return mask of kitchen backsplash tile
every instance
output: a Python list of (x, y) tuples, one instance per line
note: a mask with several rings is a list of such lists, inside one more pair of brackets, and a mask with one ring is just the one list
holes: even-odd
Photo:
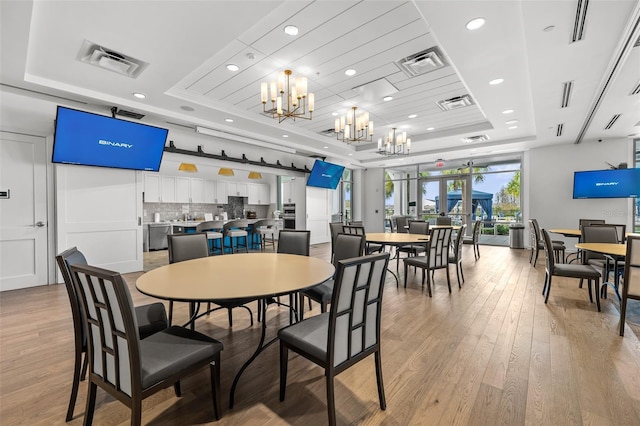
[(256, 218), (267, 218), (269, 211), (274, 207), (267, 205), (252, 205), (246, 204), (247, 197), (228, 197), (228, 204), (200, 204), (190, 203), (185, 204), (177, 203), (143, 203), (144, 216), (143, 217), (143, 222), (153, 222), (155, 212), (160, 213), (160, 221), (185, 220), (185, 215), (189, 216), (193, 219), (203, 219), (205, 213), (210, 213), (214, 216), (219, 215), (223, 212), (227, 212), (229, 219), (236, 218), (241, 218), (248, 211), (256, 211)]

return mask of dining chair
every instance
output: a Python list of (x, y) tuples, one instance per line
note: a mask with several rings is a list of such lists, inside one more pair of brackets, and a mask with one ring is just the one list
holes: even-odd
[(627, 239), (626, 243), (627, 245), (623, 278), (622, 285), (622, 292), (620, 306), (620, 336), (624, 336), (625, 320), (628, 299), (640, 300), (640, 236), (634, 235), (630, 235)]
[(92, 425), (98, 386), (131, 409), (131, 425), (141, 425), (142, 415), (142, 400), (167, 387), (173, 386), (177, 397), (181, 394), (180, 379), (208, 365), (210, 369), (212, 398), (215, 419), (219, 419), (221, 414), (220, 393), (220, 353), (223, 349), (222, 343), (208, 336), (182, 327), (172, 326), (143, 339), (139, 338), (131, 297), (127, 284), (119, 273), (87, 265), (74, 264), (69, 267), (81, 301), (87, 333), (88, 355), (91, 361), (89, 366), (88, 389), (84, 425)]
[[(195, 233), (193, 234), (177, 234), (168, 236), (168, 252), (170, 264), (209, 256), (209, 251), (208, 242), (205, 234), (201, 233), (199, 234)], [(233, 327), (233, 319), (232, 308), (243, 308), (247, 310), (250, 316), (250, 325), (253, 325), (253, 314), (251, 309), (245, 305), (255, 299), (226, 299), (224, 300), (212, 300), (211, 302), (219, 306), (218, 308), (211, 309), (209, 302), (207, 306), (207, 313), (222, 309), (227, 309), (228, 315), (229, 326)], [(169, 301), (169, 324), (172, 324), (173, 314), (173, 301)], [(190, 314), (194, 314), (194, 304), (190, 302)], [(195, 325), (195, 320), (191, 321), (192, 329)], [(211, 276), (213, 281), (215, 276)]]
[[(396, 260), (396, 268), (399, 273), (399, 262), (401, 253), (406, 253), (407, 257), (414, 256), (424, 252), (426, 248), (426, 244), (402, 244), (404, 245), (397, 245), (394, 259)], [(410, 234), (429, 235), (429, 231), (430, 223), (422, 220), (408, 220), (408, 233)]]
[(602, 226), (607, 227), (611, 227), (615, 228), (617, 236), (618, 243), (624, 243), (624, 242), (626, 238), (626, 224), (606, 224), (594, 223), (589, 226), (596, 227)]
[[(238, 251), (238, 247), (244, 247), (246, 252), (248, 252), (249, 243), (248, 238), (248, 233), (247, 229), (249, 225), (246, 219), (239, 219), (230, 221), (224, 224), (223, 229), (224, 237), (228, 237), (230, 246), (226, 247), (230, 249), (232, 254)], [(239, 237), (244, 239), (244, 245), (241, 245), (238, 241)]]
[[(592, 225), (586, 225), (581, 228), (581, 241), (585, 243), (608, 243), (615, 244), (619, 243), (618, 231), (616, 225), (604, 224), (594, 224)], [(616, 266), (612, 257), (602, 254), (586, 250), (582, 250), (582, 263), (590, 265), (600, 270), (603, 281), (608, 281), (609, 274), (617, 268), (621, 271), (624, 267), (624, 261), (620, 260)]]
[(343, 233), (343, 229), (344, 225), (342, 222), (330, 222), (329, 225), (331, 240), (331, 262), (333, 259), (333, 257), (335, 245), (335, 238), (339, 233)]
[[(365, 246), (366, 240), (364, 235), (348, 234), (339, 234), (336, 238), (336, 248), (332, 262), (336, 268), (339, 261), (346, 259), (363, 256), (365, 253)], [(331, 302), (334, 286), (334, 280), (333, 278), (322, 283), (300, 291), (299, 304), (299, 317), (301, 321), (304, 317), (304, 298), (305, 296), (311, 300), (318, 302), (320, 304), (322, 313), (326, 312), (328, 304)]]
[(431, 281), (432, 272), (438, 269), (445, 269), (447, 278), (449, 293), (451, 293), (450, 276), (448, 267), (449, 263), (449, 248), (453, 227), (440, 227), (438, 228), (432, 228), (429, 233), (430, 237), (424, 256), (407, 257), (404, 261), (404, 286), (406, 289), (408, 271), (408, 267), (411, 266), (422, 269), (422, 285), (424, 285), (426, 273), (429, 297), (432, 297)]
[[(85, 380), (88, 363), (87, 348), (87, 334), (84, 322), (84, 314), (80, 306), (80, 297), (73, 282), (70, 269), (70, 265), (88, 265), (85, 256), (75, 246), (62, 252), (55, 257), (63, 278), (70, 304), (74, 329), (74, 342), (75, 350), (74, 371), (71, 395), (65, 421), (72, 420), (80, 381)], [(150, 304), (134, 307), (140, 338), (143, 339), (168, 327), (167, 314), (163, 303), (158, 302)]]
[(408, 224), (409, 218), (404, 216), (400, 216), (396, 217), (396, 228), (398, 233), (408, 233)]
[(210, 254), (214, 254), (217, 252), (220, 254), (224, 254), (224, 247), (223, 240), (224, 236), (222, 232), (224, 225), (224, 221), (217, 221), (207, 221), (199, 223), (196, 227), (196, 232), (202, 232), (206, 233), (209, 244), (209, 250)]
[(474, 255), (476, 262), (480, 258), (479, 243), (479, 238), (482, 222), (479, 218), (474, 223), (472, 230), (472, 236), (464, 236), (464, 243), (473, 245)]
[(436, 225), (452, 226), (452, 221), (451, 217), (445, 216), (437, 216), (436, 219)]
[(449, 255), (449, 264), (456, 264), (456, 271), (459, 288), (461, 288), (461, 283), (464, 283), (464, 276), (462, 266), (462, 261), (463, 247), (464, 237), (466, 229), (466, 224), (463, 224), (458, 231), (456, 237), (455, 242), (451, 246), (451, 251)]
[(280, 402), (285, 400), (289, 350), (296, 352), (325, 370), (328, 415), (329, 425), (336, 425), (337, 421), (335, 401), (334, 377), (373, 353), (375, 365), (379, 403), (382, 410), (386, 409), (380, 350), (380, 337), (383, 291), (389, 257), (389, 253), (382, 253), (338, 261), (330, 312), (314, 316), (279, 330), (278, 335), (280, 343)]
[[(310, 250), (310, 230), (291, 230), (280, 230), (278, 240), (277, 253), (292, 254), (296, 255), (309, 256)], [(298, 292), (289, 295), (289, 303), (288, 307), (290, 312), (290, 323), (298, 316), (296, 312), (303, 308), (296, 305), (298, 298)], [(275, 303), (281, 306), (287, 306), (280, 302), (280, 298), (279, 296), (275, 299), (267, 299), (267, 305)]]
[[(540, 250), (544, 250), (543, 243), (541, 237), (540, 229), (536, 219), (531, 219), (529, 220), (531, 253), (529, 262), (535, 267), (536, 265)], [(566, 248), (562, 241), (556, 241), (552, 240), (552, 245), (556, 263), (561, 263), (560, 260), (564, 261)]]
[[(351, 224), (343, 226), (343, 233), (347, 234), (358, 235), (362, 235), (362, 236), (366, 235), (365, 227), (359, 221), (360, 225), (354, 223), (356, 222), (351, 222)], [(365, 247), (365, 253), (370, 254), (384, 251), (384, 244), (379, 244), (366, 242)]]
[(550, 235), (546, 229), (542, 229), (541, 232), (543, 239), (543, 246), (545, 253), (545, 279), (542, 293), (545, 298), (545, 304), (547, 303), (550, 293), (553, 276), (575, 278), (583, 280), (587, 280), (590, 300), (593, 304), (592, 287), (592, 281), (595, 285), (596, 303), (598, 311), (600, 311), (600, 299), (599, 295), (600, 273), (590, 265), (584, 264), (555, 264), (555, 258), (552, 253), (553, 248)]

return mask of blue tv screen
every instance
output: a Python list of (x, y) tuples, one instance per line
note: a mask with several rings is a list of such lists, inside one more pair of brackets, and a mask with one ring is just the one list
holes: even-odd
[(58, 163), (116, 168), (151, 171), (158, 171), (160, 166), (168, 133), (167, 129), (132, 122), (58, 106), (55, 126), (54, 143), (52, 161)]
[(635, 198), (640, 197), (640, 168), (630, 168), (628, 169), (596, 170), (597, 171), (574, 171), (573, 199), (602, 198)]
[(336, 189), (341, 178), (345, 167), (316, 159), (307, 181), (307, 186), (317, 187), (331, 189)]

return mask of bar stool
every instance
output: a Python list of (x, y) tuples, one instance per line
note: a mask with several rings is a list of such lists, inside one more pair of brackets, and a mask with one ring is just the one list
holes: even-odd
[(209, 254), (216, 254), (217, 251), (220, 254), (224, 254), (223, 233), (219, 232), (223, 229), (224, 225), (224, 221), (206, 221), (202, 222), (196, 226), (196, 232), (200, 233), (202, 232), (206, 233), (209, 244)]
[[(271, 245), (275, 249), (275, 220), (264, 219), (258, 221), (253, 224), (253, 235), (257, 235), (260, 239), (259, 244), (260, 242), (261, 251), (265, 251), (267, 245)], [(270, 235), (270, 241), (267, 239)]]
[[(232, 254), (236, 252), (240, 247), (244, 247), (246, 252), (248, 253), (248, 231), (247, 233), (248, 224), (247, 220), (243, 219), (239, 219), (237, 220), (233, 220), (224, 224), (223, 229), (223, 236), (229, 238), (229, 247)], [(238, 243), (238, 238), (244, 238), (244, 245)], [(223, 245), (224, 249), (228, 247), (226, 247)]]

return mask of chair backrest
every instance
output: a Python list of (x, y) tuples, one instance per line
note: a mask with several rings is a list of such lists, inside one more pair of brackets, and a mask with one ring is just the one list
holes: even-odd
[(449, 259), (449, 246), (451, 241), (452, 227), (441, 227), (439, 228), (432, 228), (429, 233), (430, 237), (426, 253), (428, 261), (429, 268), (439, 268), (448, 267)]
[(541, 242), (541, 234), (540, 229), (541, 229), (537, 220), (536, 218), (532, 219), (529, 221), (533, 223), (537, 238), (537, 242)]
[(389, 228), (391, 233), (397, 232), (395, 231), (394, 222), (393, 218), (386, 218), (385, 221)]
[(409, 221), (409, 227), (408, 232), (411, 234), (415, 234), (428, 235), (429, 233), (429, 222), (423, 221)]
[(234, 229), (241, 229), (245, 230), (249, 227), (248, 222), (246, 219), (237, 219), (228, 222), (224, 224), (223, 228), (223, 232), (225, 233), (229, 230)]
[(399, 216), (397, 217), (396, 218), (396, 228), (398, 233), (408, 233), (408, 229), (404, 227), (408, 226), (408, 222), (409, 218), (403, 216)]
[(64, 251), (56, 256), (57, 263), (63, 278), (70, 304), (74, 329), (74, 337), (76, 346), (84, 352), (86, 349), (86, 328), (81, 306), (80, 296), (73, 281), (70, 268), (71, 265), (88, 265), (85, 256), (75, 246)]
[(464, 238), (465, 233), (466, 229), (466, 224), (463, 224), (459, 230), (458, 230), (454, 244), (452, 247), (454, 257), (456, 261), (460, 261), (462, 258)]
[(538, 246), (540, 242), (540, 233), (538, 228), (536, 225), (537, 222), (532, 219), (531, 219), (527, 222), (529, 223), (530, 235), (530, 243), (532, 248), (536, 249)]
[(624, 278), (624, 282), (622, 292), (623, 299), (627, 298), (640, 299), (640, 236), (636, 235), (630, 235), (627, 239), (627, 248), (625, 261)]
[[(606, 224), (595, 224), (593, 225), (584, 225), (581, 229), (581, 241), (587, 243), (618, 243), (618, 234), (615, 226)], [(586, 250), (585, 250), (583, 252), (583, 263), (585, 263), (592, 259), (605, 259), (605, 255)]]
[(480, 220), (476, 220), (476, 221), (474, 224), (472, 232), (472, 236), (474, 244), (479, 242), (478, 241), (480, 232), (481, 224), (482, 226), (482, 221)]
[(389, 253), (383, 253), (342, 260), (338, 262), (329, 317), (329, 326), (327, 350), (329, 364), (338, 372), (350, 366), (379, 349), (382, 302), (383, 291), (389, 257)]
[(278, 241), (277, 253), (292, 254), (309, 256), (310, 248), (310, 230), (280, 230)]
[(452, 221), (451, 217), (445, 216), (439, 216), (437, 217), (436, 218), (436, 225), (452, 225)]
[(624, 224), (593, 224), (589, 226), (596, 227), (601, 226), (610, 227), (614, 227), (616, 230), (618, 241), (618, 243), (622, 243), (625, 241), (626, 237), (626, 225)]
[(594, 224), (604, 224), (605, 222), (605, 220), (599, 219), (579, 219), (579, 227), (581, 230), (583, 226), (588, 226)]
[(336, 238), (336, 246), (332, 262), (337, 269), (337, 262), (346, 259), (363, 256), (365, 253), (366, 239), (364, 235), (354, 234), (339, 234)]
[(224, 222), (219, 220), (217, 221), (213, 220), (215, 221), (207, 221), (199, 223), (196, 227), (196, 232), (201, 232), (217, 230), (222, 230), (224, 226)]
[(347, 225), (356, 226), (364, 226), (363, 221), (352, 221), (347, 223), (349, 224)]
[(90, 361), (91, 373), (100, 376), (104, 382), (103, 387), (110, 389), (112, 394), (124, 394), (131, 398), (134, 389), (141, 389), (141, 373), (138, 328), (130, 293), (126, 283), (119, 273), (91, 266), (74, 264), (69, 267), (76, 282), (85, 315), (85, 325), (88, 331), (88, 354)]
[(545, 229), (542, 229), (541, 232), (542, 241), (545, 254), (545, 266), (546, 274), (550, 277), (554, 274), (555, 266), (555, 261), (552, 242), (549, 232)]
[(343, 233), (347, 234), (360, 235), (365, 235), (365, 230), (364, 226), (360, 225), (345, 225), (343, 228)]
[(275, 220), (269, 219), (263, 219), (257, 221), (253, 223), (253, 229), (266, 228), (273, 228), (275, 225)]
[(209, 256), (209, 251), (207, 235), (204, 233), (196, 233), (192, 234), (186, 234), (168, 235), (168, 247), (169, 263), (174, 263)]

